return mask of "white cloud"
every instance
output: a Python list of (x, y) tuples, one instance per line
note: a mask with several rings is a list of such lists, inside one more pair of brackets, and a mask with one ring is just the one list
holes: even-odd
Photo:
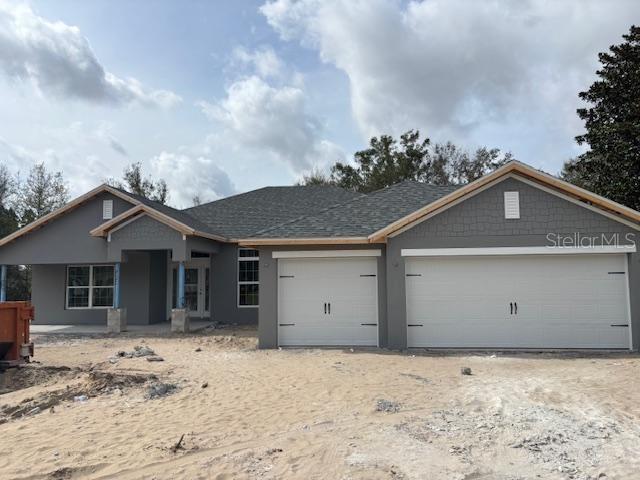
[(270, 154), (287, 164), (294, 173), (308, 170), (314, 166), (344, 158), (344, 154), (337, 146), (322, 138), (323, 127), (320, 120), (306, 111), (305, 92), (301, 87), (288, 85), (272, 86), (260, 77), (254, 75), (236, 80), (228, 89), (226, 97), (214, 103), (210, 103), (202, 101), (198, 103), (205, 115), (216, 124), (224, 129), (224, 134), (215, 137), (216, 142), (224, 142), (232, 148), (248, 148), (258, 155)]
[(122, 143), (115, 138), (112, 133), (114, 126), (106, 122), (101, 122), (100, 124), (93, 133), (96, 139), (106, 143), (112, 150), (121, 155), (128, 158), (128, 153), (126, 149), (122, 144)]
[(62, 172), (65, 182), (68, 186), (72, 197), (78, 196), (85, 193), (104, 181), (106, 172), (113, 167), (113, 162), (106, 162), (96, 155), (86, 155), (79, 153), (76, 149), (60, 150), (53, 148), (47, 148), (36, 150), (30, 149), (21, 145), (10, 143), (0, 136), (0, 152), (9, 171), (23, 179), (28, 175), (32, 167), (38, 163), (43, 163), (48, 170), (54, 172)]
[(253, 51), (251, 51), (243, 47), (237, 47), (233, 50), (232, 57), (232, 62), (247, 66), (251, 66), (259, 76), (264, 78), (269, 77), (276, 77), (282, 74), (284, 67), (283, 63), (271, 46), (263, 46)]
[(64, 98), (73, 98), (94, 102), (114, 104), (126, 104), (135, 102), (143, 105), (167, 108), (175, 105), (181, 101), (180, 97), (172, 92), (164, 90), (148, 90), (138, 80), (131, 78), (121, 78), (105, 70), (96, 57), (88, 41), (76, 26), (70, 26), (62, 22), (52, 22), (38, 15), (27, 5), (0, 1), (0, 71), (12, 79), (27, 81), (43, 94), (49, 94)]
[(634, 0), (621, 0), (613, 7), (607, 2), (596, 1), (550, 2), (544, 0), (475, 2), (460, 0), (438, 0), (402, 2), (391, 0), (348, 1), (344, 0), (272, 0), (263, 5), (260, 10), (283, 40), (294, 40), (317, 51), (321, 60), (336, 67), (347, 75), (350, 85), (353, 116), (365, 137), (385, 132), (398, 133), (409, 128), (420, 128), (436, 140), (454, 139), (474, 143), (503, 142), (497, 146), (514, 148), (516, 155), (526, 151), (530, 157), (525, 159), (540, 164), (540, 156), (555, 156), (555, 165), (577, 149), (572, 138), (583, 128), (574, 110), (580, 105), (577, 94), (594, 80), (598, 52), (621, 40), (620, 36), (628, 30), (632, 18), (640, 17), (640, 3)]
[(163, 178), (167, 183), (170, 196), (169, 200), (171, 205), (181, 208), (191, 207), (193, 198), (197, 196), (204, 202), (210, 201), (237, 193), (227, 173), (219, 167), (213, 159), (202, 156), (194, 156), (184, 153), (163, 152), (152, 158), (149, 163), (155, 178)]

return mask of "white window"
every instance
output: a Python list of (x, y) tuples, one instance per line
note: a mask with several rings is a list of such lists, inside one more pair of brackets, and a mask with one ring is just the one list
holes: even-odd
[(103, 218), (104, 220), (108, 220), (113, 218), (113, 200), (104, 200), (103, 203)]
[(67, 279), (66, 283), (67, 287), (66, 304), (66, 309), (93, 308), (109, 308), (113, 307), (114, 290), (114, 267), (111, 265), (79, 265), (79, 266), (67, 266)]
[(519, 191), (504, 191), (504, 201), (505, 219), (520, 219), (519, 198)]
[(259, 303), (259, 251), (252, 249), (240, 248), (238, 251), (238, 307), (258, 307)]

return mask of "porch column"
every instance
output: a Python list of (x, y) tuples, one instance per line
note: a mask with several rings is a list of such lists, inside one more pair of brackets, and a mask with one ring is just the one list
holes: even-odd
[(0, 268), (0, 302), (5, 302), (6, 300), (6, 294), (7, 272), (7, 266), (3, 264)]
[(172, 310), (171, 323), (171, 331), (176, 332), (185, 333), (190, 331), (190, 324), (189, 313), (185, 307), (185, 265), (183, 261), (180, 261), (178, 266), (177, 279), (177, 293), (176, 306), (177, 308)]
[(114, 289), (113, 304), (113, 308), (116, 309), (120, 308), (120, 272), (121, 266), (120, 261), (114, 265)]
[(112, 333), (119, 333), (127, 330), (127, 313), (126, 308), (121, 308), (120, 299), (120, 278), (121, 266), (120, 262), (114, 263), (114, 278), (113, 301), (113, 308), (109, 308), (107, 314), (107, 332)]
[(177, 309), (185, 309), (185, 266), (183, 261), (179, 262), (177, 280), (178, 284), (177, 301)]

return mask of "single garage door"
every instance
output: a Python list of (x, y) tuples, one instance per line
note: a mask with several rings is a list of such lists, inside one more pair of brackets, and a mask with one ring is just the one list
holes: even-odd
[(295, 258), (278, 260), (278, 334), (279, 346), (350, 346), (378, 346), (377, 271), (377, 259), (372, 257), (354, 258)]
[(590, 255), (572, 254), (568, 255), (542, 255), (458, 257), (415, 257), (406, 259), (406, 286), (408, 347), (421, 347), (477, 348), (485, 347), (512, 348), (585, 348), (630, 349), (630, 337), (626, 256), (622, 254)]

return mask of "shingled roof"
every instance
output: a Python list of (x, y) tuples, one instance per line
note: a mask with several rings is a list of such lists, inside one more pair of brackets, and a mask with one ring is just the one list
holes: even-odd
[(231, 239), (270, 238), (358, 237), (370, 235), (394, 221), (454, 191), (460, 186), (441, 186), (412, 181), (405, 181), (368, 194), (356, 193), (334, 186), (297, 186), (267, 187), (182, 210), (178, 210), (143, 197), (122, 191), (140, 202), (196, 230)]
[(339, 205), (308, 214), (296, 219), (266, 228), (253, 234), (251, 238), (305, 238), (358, 237), (367, 236), (426, 205), (456, 190), (459, 186), (441, 186), (412, 181), (405, 181), (359, 197)]
[(207, 225), (216, 234), (231, 238), (243, 238), (250, 237), (257, 232), (279, 224), (292, 221), (321, 210), (334, 207), (359, 198), (364, 195), (333, 186), (284, 186), (280, 187), (267, 187), (222, 199), (181, 211)]

